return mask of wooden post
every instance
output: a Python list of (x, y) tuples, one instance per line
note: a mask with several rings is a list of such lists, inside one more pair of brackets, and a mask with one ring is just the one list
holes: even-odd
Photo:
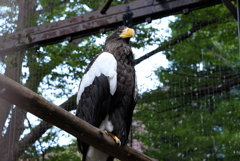
[(124, 146), (120, 147), (113, 141), (113, 139), (103, 132), (77, 117), (63, 109), (45, 99), (29, 89), (12, 80), (4, 75), (0, 74), (0, 98), (1, 98), (11, 103), (16, 105), (18, 107), (23, 109), (52, 124), (80, 139), (92, 146), (114, 157), (124, 161), (152, 161), (153, 159), (139, 152), (128, 146)]

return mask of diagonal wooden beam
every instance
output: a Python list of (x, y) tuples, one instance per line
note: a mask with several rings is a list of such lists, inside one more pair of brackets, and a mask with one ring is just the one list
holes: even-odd
[(224, 4), (228, 9), (236, 20), (237, 21), (238, 21), (237, 12), (237, 8), (232, 4), (231, 0), (222, 0), (222, 1)]
[(113, 0), (107, 0), (104, 5), (100, 12), (101, 14), (105, 14), (106, 12), (109, 8)]
[[(41, 25), (34, 27), (29, 28), (0, 37), (0, 55), (5, 55), (13, 52), (17, 52), (23, 48), (33, 48), (47, 45), (61, 42), (65, 40), (70, 41), (77, 38), (87, 36), (98, 33), (101, 31), (105, 31), (110, 30), (118, 26), (122, 25), (122, 19), (123, 15), (126, 11), (126, 7), (124, 3), (123, 5), (121, 5), (109, 8), (106, 14), (100, 14), (100, 11), (96, 11), (82, 15), (70, 18), (64, 20)], [(150, 17), (150, 19), (154, 19), (161, 18), (166, 16), (173, 15), (181, 13), (186, 13), (198, 9), (218, 4), (223, 2), (220, 0), (138, 0), (130, 3), (129, 4), (133, 17), (132, 23), (133, 25), (141, 23), (147, 21)]]
[(52, 124), (58, 127), (76, 137), (91, 145), (92, 146), (121, 160), (127, 161), (131, 161), (135, 160), (140, 161), (153, 161), (155, 160), (139, 152), (128, 146), (123, 146), (119, 147), (113, 140), (113, 139), (103, 132), (84, 121), (63, 109), (52, 103), (25, 87), (5, 76), (0, 73), (0, 98), (1, 98), (10, 103), (14, 104), (18, 107), (23, 109), (31, 113), (47, 122)]

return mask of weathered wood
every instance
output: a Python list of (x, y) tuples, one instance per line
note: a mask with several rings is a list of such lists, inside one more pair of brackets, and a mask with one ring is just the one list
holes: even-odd
[(116, 143), (113, 140), (113, 139), (103, 132), (77, 117), (72, 114), (48, 101), (34, 92), (5, 76), (0, 73), (0, 98), (1, 98), (27, 111), (48, 122), (56, 126), (78, 138), (91, 145), (121, 160), (126, 161), (150, 161), (154, 159), (142, 154), (128, 146), (118, 147)]
[[(92, 35), (100, 32), (100, 30), (107, 31), (122, 25), (122, 21), (123, 15), (126, 11), (126, 4), (121, 5), (109, 8), (106, 14), (100, 14), (99, 10), (82, 15), (74, 17), (69, 18), (61, 21), (54, 22), (47, 24), (40, 25), (36, 27), (27, 28), (21, 31), (16, 32), (0, 37), (0, 55), (4, 55), (21, 50), (24, 48), (33, 48), (57, 43), (66, 40), (70, 41), (77, 38)], [(137, 0), (129, 3), (130, 8), (133, 15), (132, 26), (146, 21), (164, 17), (177, 14), (190, 12), (194, 10), (218, 4), (223, 2), (220, 0)]]

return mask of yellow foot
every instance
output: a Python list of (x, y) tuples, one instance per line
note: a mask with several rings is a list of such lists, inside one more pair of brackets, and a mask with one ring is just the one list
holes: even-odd
[(121, 146), (121, 142), (119, 138), (118, 137), (114, 135), (110, 132), (106, 130), (103, 131), (113, 138), (114, 141), (120, 146)]

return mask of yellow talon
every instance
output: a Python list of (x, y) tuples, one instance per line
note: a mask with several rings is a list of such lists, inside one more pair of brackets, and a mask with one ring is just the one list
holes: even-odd
[(106, 133), (113, 138), (113, 139), (120, 147), (121, 143), (120, 139), (116, 136), (114, 135), (110, 132), (106, 130), (103, 131)]

